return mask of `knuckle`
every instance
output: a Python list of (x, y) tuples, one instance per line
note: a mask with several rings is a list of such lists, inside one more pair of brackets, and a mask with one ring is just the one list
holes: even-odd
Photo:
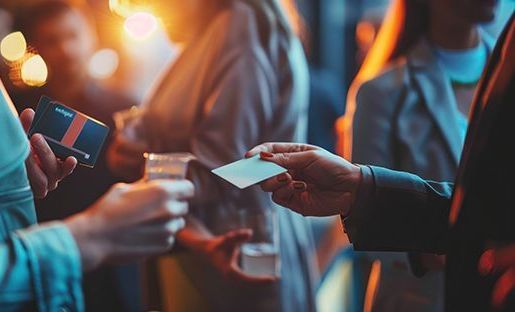
[(277, 203), (280, 204), (282, 204), (284, 202), (280, 195), (277, 193), (273, 193), (272, 196), (272, 200)]
[(183, 180), (185, 181), (176, 182), (177, 189), (175, 194), (179, 197), (184, 197), (189, 198), (193, 196), (195, 191), (195, 188), (192, 182), (187, 180)]
[(57, 181), (55, 182), (51, 182), (53, 183), (48, 186), (48, 191), (53, 191), (57, 189), (58, 187), (59, 182)]
[(260, 147), (265, 150), (271, 150), (272, 148), (272, 143), (268, 142), (265, 143), (260, 146)]
[(164, 201), (168, 199), (169, 195), (169, 193), (165, 186), (161, 184), (154, 184), (150, 187), (149, 191), (151, 196), (156, 200), (160, 201)]
[(167, 238), (166, 243), (166, 249), (168, 249), (174, 246), (175, 242), (175, 236), (173, 235), (171, 235)]
[(116, 183), (111, 187), (111, 191), (115, 193), (123, 193), (127, 192), (127, 185), (123, 183)]
[(311, 150), (307, 152), (306, 151), (306, 155), (310, 158), (316, 158), (320, 156), (320, 151), (316, 150)]

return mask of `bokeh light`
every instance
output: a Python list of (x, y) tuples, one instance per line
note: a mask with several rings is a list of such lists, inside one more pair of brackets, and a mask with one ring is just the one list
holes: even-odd
[(40, 55), (32, 55), (25, 60), (21, 67), (21, 76), (22, 80), (26, 85), (30, 86), (37, 87), (41, 86), (45, 84), (48, 76), (48, 70), (46, 64), (43, 59)]
[(124, 24), (124, 28), (127, 34), (133, 39), (140, 41), (144, 40), (148, 38), (155, 33), (158, 28), (158, 22), (155, 16), (147, 12), (138, 12), (133, 14), (126, 19)]
[(131, 0), (109, 0), (109, 7), (111, 11), (112, 12), (116, 14), (125, 18), (130, 16), (132, 14), (139, 11), (146, 11), (142, 5), (138, 4)]
[(89, 73), (92, 78), (97, 79), (106, 79), (110, 77), (115, 73), (118, 68), (119, 64), (119, 57), (116, 51), (109, 49), (103, 49), (96, 52), (92, 57), (89, 63)]
[(25, 38), (21, 32), (13, 32), (2, 39), (0, 43), (0, 52), (3, 57), (8, 61), (12, 62), (16, 61), (20, 59), (25, 55), (27, 48), (27, 44)]

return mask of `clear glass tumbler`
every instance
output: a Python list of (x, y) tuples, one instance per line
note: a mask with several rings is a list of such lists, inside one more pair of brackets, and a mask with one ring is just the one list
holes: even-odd
[(257, 276), (271, 276), (280, 277), (279, 231), (276, 212), (275, 209), (271, 209), (263, 211), (251, 211), (243, 209), (239, 213), (241, 227), (251, 229), (253, 234), (250, 240), (241, 245), (241, 266), (244, 272), (250, 275)]
[(144, 156), (146, 160), (145, 167), (145, 180), (167, 179), (180, 180), (186, 178), (187, 171), (189, 162), (196, 158), (190, 153), (145, 153)]

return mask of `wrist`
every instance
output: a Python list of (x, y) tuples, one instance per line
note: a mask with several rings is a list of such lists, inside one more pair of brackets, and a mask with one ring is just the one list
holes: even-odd
[(202, 255), (207, 255), (208, 253), (210, 239), (202, 235), (190, 227), (187, 227), (177, 233), (176, 237), (177, 241), (184, 247), (188, 248), (192, 252)]
[(361, 165), (353, 164), (353, 168), (354, 168), (353, 172), (353, 176), (352, 181), (353, 181), (352, 198), (352, 202), (351, 204), (353, 207), (358, 197), (359, 191), (359, 189), (363, 181), (363, 173)]
[(81, 213), (63, 221), (70, 231), (75, 240), (80, 252), (81, 260), (83, 271), (90, 271), (94, 269), (104, 262), (106, 258), (106, 250), (102, 246), (102, 244), (98, 238), (98, 232), (95, 228), (99, 225), (86, 213)]
[(345, 191), (343, 202), (340, 209), (339, 213), (343, 218), (347, 217), (350, 213), (352, 208), (355, 204), (358, 199), (359, 189), (363, 179), (363, 175), (362, 170), (360, 165), (352, 164), (349, 172), (346, 178), (347, 184), (347, 188), (346, 186)]

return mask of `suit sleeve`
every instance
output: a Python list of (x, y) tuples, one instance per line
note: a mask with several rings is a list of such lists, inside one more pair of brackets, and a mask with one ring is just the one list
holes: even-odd
[(363, 177), (355, 204), (349, 216), (344, 219), (345, 227), (350, 240), (356, 250), (367, 251), (409, 251), (439, 253), (443, 253), (447, 250), (448, 230), (448, 216), (453, 185), (449, 183), (440, 183), (424, 180), (417, 176), (407, 173), (394, 171), (377, 167), (367, 167), (362, 167)]

